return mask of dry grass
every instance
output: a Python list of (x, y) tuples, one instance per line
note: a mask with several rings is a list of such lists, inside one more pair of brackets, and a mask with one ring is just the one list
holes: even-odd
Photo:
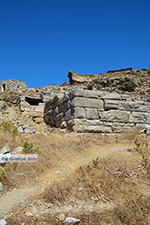
[[(143, 160), (142, 155), (136, 151), (131, 151), (130, 148), (136, 137), (141, 143), (150, 142), (149, 137), (146, 140), (144, 135), (140, 135), (136, 134), (117, 135), (118, 144), (128, 142), (130, 151), (125, 153), (121, 152), (115, 152), (104, 158), (103, 157), (96, 161), (96, 158), (83, 166), (79, 167), (71, 174), (64, 177), (64, 180), (56, 180), (51, 186), (46, 188), (45, 192), (30, 199), (30, 202), (37, 202), (39, 199), (43, 202), (49, 203), (50, 202), (54, 204), (54, 206), (60, 206), (60, 209), (63, 213), (63, 207), (67, 204), (73, 204), (72, 199), (76, 202), (84, 202), (95, 204), (95, 208), (97, 202), (102, 202), (107, 205), (113, 204), (112, 209), (105, 210), (95, 209), (91, 212), (86, 213), (83, 209), (78, 212), (73, 211), (65, 212), (65, 216), (73, 216), (81, 219), (80, 224), (86, 224), (93, 225), (97, 224), (126, 225), (134, 224), (139, 225), (146, 225), (150, 224), (150, 201), (149, 192), (150, 180), (145, 168), (142, 166)], [(40, 147), (38, 152), (39, 162), (32, 164), (13, 164), (12, 169), (8, 172), (9, 178), (4, 185), (19, 187), (22, 183), (32, 182), (36, 182), (40, 176), (44, 176), (51, 171), (55, 171), (56, 168), (66, 163), (71, 163), (76, 160), (83, 158), (96, 148), (102, 146), (116, 145), (116, 136), (111, 137), (96, 135), (89, 136), (85, 138), (71, 138), (62, 134), (52, 134), (45, 136), (41, 134), (31, 135), (17, 135), (15, 142), (21, 144), (22, 137), (25, 141), (32, 142)], [(23, 223), (28, 224), (42, 224), (48, 225), (61, 224), (61, 222), (56, 221), (56, 216), (55, 214), (27, 217), (25, 213), (27, 209), (22, 208), (18, 209), (16, 208), (13, 215), (7, 219), (8, 223), (12, 225), (17, 224), (19, 225)], [(14, 143), (11, 142), (11, 136), (0, 136), (2, 145), (5, 145), (8, 140), (11, 146), (14, 147)], [(78, 191), (81, 186), (83, 188), (81, 192)]]
[(23, 185), (27, 183), (34, 183), (38, 178), (46, 173), (46, 171), (53, 171), (58, 166), (63, 164), (66, 160), (69, 162), (73, 161), (76, 159), (82, 158), (92, 150), (94, 151), (97, 146), (101, 146), (112, 143), (113, 145), (115, 142), (115, 137), (110, 137), (98, 135), (94, 135), (86, 137), (71, 138), (65, 135), (56, 133), (51, 133), (46, 136), (42, 134), (17, 134), (15, 138), (8, 132), (3, 131), (2, 127), (0, 127), (0, 147), (7, 145), (13, 150), (18, 146), (22, 146), (25, 141), (33, 143), (35, 147), (39, 145), (38, 156), (38, 163), (11, 163), (12, 169), (8, 173), (8, 179), (3, 181), (7, 190), (11, 188), (17, 187)]
[[(39, 145), (39, 149), (37, 153), (38, 155), (38, 162), (36, 163), (11, 163), (12, 168), (8, 173), (8, 178), (7, 180), (3, 180), (3, 183), (5, 183), (5, 188), (6, 186), (10, 188), (15, 187), (17, 187), (23, 184), (28, 183), (34, 182), (43, 174), (47, 172), (45, 171), (51, 170), (55, 170), (55, 167), (62, 163), (66, 158), (70, 159), (71, 160), (75, 154), (79, 155), (84, 153), (89, 146), (88, 142), (84, 139), (79, 139), (81, 138), (76, 139), (72, 139), (69, 137), (65, 137), (64, 139), (64, 135), (60, 134), (55, 134), (51, 133), (50, 135), (46, 136), (42, 134), (24, 135), (26, 134), (19, 135), (19, 133), (16, 137), (14, 143), (11, 136), (7, 131), (5, 134), (0, 136), (0, 140), (1, 146), (9, 145), (12, 150), (18, 145), (18, 146), (22, 146), (25, 140), (26, 141), (31, 142), (33, 143), (35, 147)], [(23, 139), (24, 141), (20, 140)]]
[[(83, 224), (95, 225), (100, 224), (105, 225), (103, 224), (120, 225), (118, 224), (127, 225), (133, 224), (140, 225), (146, 225), (150, 224), (150, 197), (146, 191), (150, 184), (150, 179), (144, 179), (141, 175), (142, 171), (138, 169), (141, 162), (141, 156), (137, 153), (126, 154), (118, 153), (114, 153), (105, 159), (99, 161), (96, 165), (91, 161), (91, 163), (79, 168), (74, 174), (63, 181), (58, 182), (46, 189), (44, 193), (38, 196), (37, 199), (40, 199), (45, 202), (50, 202), (61, 207), (61, 211), (63, 212), (63, 207), (66, 203), (70, 205), (74, 197), (75, 202), (82, 201), (89, 203), (101, 201), (106, 204), (113, 203), (114, 207), (110, 210), (97, 210), (95, 205), (95, 210), (87, 213), (81, 210), (78, 213), (73, 210), (64, 214), (67, 216), (73, 216), (81, 219), (80, 225)], [(56, 214), (45, 215), (38, 217), (32, 217), (28, 218), (25, 214), (26, 210), (23, 209), (12, 216), (8, 221), (13, 225), (17, 220), (17, 224), (21, 224), (25, 221), (25, 224), (43, 224), (47, 225), (62, 224), (61, 222), (56, 221)], [(78, 191), (79, 187), (83, 188), (82, 192)]]

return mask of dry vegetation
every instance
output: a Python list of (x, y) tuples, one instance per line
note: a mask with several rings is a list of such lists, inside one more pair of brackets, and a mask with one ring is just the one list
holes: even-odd
[[(0, 137), (1, 143), (1, 147), (7, 144), (13, 149), (17, 143), (22, 146), (23, 141), (33, 142), (35, 146), (39, 146), (38, 154), (39, 162), (34, 164), (11, 164), (12, 168), (8, 173), (8, 179), (4, 180), (4, 185), (8, 188), (24, 186), (24, 184), (37, 182), (40, 177), (47, 180), (47, 174), (66, 164), (70, 166), (79, 160), (79, 163), (74, 166), (74, 171), (65, 176), (63, 179), (54, 180), (51, 184), (47, 186), (44, 192), (30, 198), (29, 201), (38, 207), (37, 203), (39, 199), (44, 203), (52, 203), (55, 210), (57, 208), (67, 216), (73, 216), (81, 219), (80, 224), (86, 224), (93, 225), (97, 224), (126, 225), (146, 225), (150, 224), (150, 175), (149, 171), (150, 159), (150, 149), (148, 143), (150, 143), (150, 137), (141, 134), (133, 133), (129, 133), (112, 137), (96, 135), (89, 136), (85, 138), (71, 138), (65, 135), (52, 133), (47, 136), (41, 134), (31, 135), (17, 135), (14, 141), (9, 133), (2, 135), (2, 131)], [(12, 216), (7, 219), (8, 224), (40, 224), (44, 225), (62, 224), (61, 221), (56, 220), (57, 209), (54, 213), (45, 214), (29, 217), (25, 214), (30, 208), (15, 208)], [(99, 151), (99, 157), (94, 157), (88, 162), (80, 161), (80, 159), (88, 155), (92, 158), (92, 152), (96, 152), (105, 146), (105, 149), (109, 148), (114, 145), (116, 148), (121, 144), (123, 145), (128, 142), (128, 148), (126, 152), (119, 151), (108, 154), (103, 157), (104, 151)], [(67, 210), (65, 205), (73, 205), (72, 210)], [(141, 146), (134, 145), (136, 138)], [(91, 211), (87, 207), (93, 207)], [(80, 187), (83, 190), (79, 191)]]

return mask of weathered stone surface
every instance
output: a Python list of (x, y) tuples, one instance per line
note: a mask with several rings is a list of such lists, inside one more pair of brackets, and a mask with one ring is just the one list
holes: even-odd
[(105, 110), (114, 109), (118, 109), (119, 105), (119, 101), (115, 100), (104, 100), (104, 106)]
[(38, 117), (34, 118), (34, 121), (39, 124), (40, 123), (44, 122), (43, 121), (43, 117)]
[(117, 93), (113, 93), (105, 92), (107, 93), (103, 92), (105, 93), (101, 96), (99, 97), (103, 99), (117, 100), (122, 100), (120, 95)]
[(57, 128), (61, 127), (62, 121), (61, 120), (57, 120), (55, 123), (55, 125)]
[(36, 111), (40, 111), (39, 112), (43, 113), (44, 109), (44, 103), (39, 103), (38, 105), (34, 107), (35, 112)]
[(56, 116), (55, 116), (54, 120), (56, 121), (60, 120), (64, 117), (64, 113), (60, 113)]
[(64, 120), (68, 120), (72, 119), (71, 109), (69, 109), (66, 113), (64, 119)]
[(69, 100), (69, 96), (66, 94), (64, 94), (63, 97), (62, 97), (58, 100), (57, 105), (59, 105)]
[(86, 118), (89, 119), (98, 119), (99, 117), (97, 109), (87, 108), (86, 109)]
[(23, 133), (23, 128), (21, 127), (19, 127), (18, 130), (19, 133)]
[(150, 112), (150, 106), (148, 105), (141, 105), (140, 103), (136, 102), (120, 102), (119, 105), (119, 110), (128, 111), (144, 112)]
[(52, 100), (52, 103), (54, 103), (59, 100), (59, 98), (63, 97), (63, 94), (60, 93), (60, 94), (55, 95)]
[(63, 223), (66, 224), (76, 224), (80, 222), (80, 219), (75, 218), (71, 217), (66, 217), (66, 218)]
[(43, 112), (35, 111), (31, 111), (29, 112), (28, 113), (29, 117), (42, 117), (43, 116)]
[(104, 92), (98, 91), (84, 90), (83, 95), (85, 98), (98, 98), (102, 95), (103, 95)]
[(133, 102), (120, 102), (119, 106), (119, 110), (128, 111), (132, 111), (138, 108), (139, 106), (137, 103)]
[(60, 104), (58, 107), (59, 112), (66, 112), (69, 108), (68, 102), (63, 102), (65, 103)]
[(103, 107), (103, 101), (100, 99), (84, 98), (74, 97), (71, 101), (72, 106), (84, 107), (89, 108), (94, 108), (101, 109), (102, 111)]
[(126, 101), (129, 96), (130, 95), (123, 94), (125, 95), (121, 95), (122, 100), (125, 101)]
[(75, 89), (68, 93), (69, 99), (71, 99), (75, 97), (83, 97), (84, 95), (84, 90), (80, 89), (76, 88), (78, 89)]
[(86, 117), (85, 110), (84, 108), (80, 107), (74, 107), (76, 108), (72, 109), (73, 113), (71, 114), (76, 118), (85, 118)]
[(130, 118), (130, 122), (139, 123), (145, 123), (150, 122), (149, 118), (148, 113), (134, 112), (133, 111)]
[(98, 119), (91, 119), (93, 120), (89, 119), (79, 119), (81, 120), (77, 119), (79, 120), (75, 120), (75, 124), (85, 125), (88, 126), (88, 125), (91, 126), (99, 126), (103, 125), (103, 122)]
[(24, 81), (20, 81), (13, 79), (9, 79), (11, 80), (5, 80), (0, 82), (0, 91), (3, 92), (5, 91), (8, 92), (21, 93), (27, 91), (27, 83), (23, 82)]
[(10, 146), (5, 146), (1, 149), (0, 154), (5, 154), (11, 152), (10, 148), (8, 147)]
[(121, 112), (118, 110), (109, 110), (111, 111), (107, 111), (99, 112), (99, 115), (101, 119), (101, 121), (108, 121), (112, 122), (110, 121), (115, 122), (115, 121), (122, 122), (128, 122), (129, 120), (130, 113), (129, 112), (121, 111)]
[(22, 146), (20, 146), (16, 147), (17, 148), (13, 151), (16, 153), (22, 152), (23, 148)]
[(96, 133), (106, 133), (104, 132), (108, 133), (112, 132), (111, 127), (99, 126), (93, 126), (81, 125), (77, 125), (77, 131), (80, 132), (85, 133), (83, 132), (87, 133), (85, 132), (89, 133), (87, 132), (91, 133), (89, 132)]
[(34, 127), (32, 126), (28, 126), (30, 127), (25, 128), (24, 132), (27, 133), (35, 133)]
[(144, 124), (136, 124), (136, 129), (138, 130), (142, 130), (140, 129), (146, 128), (146, 124), (142, 123)]

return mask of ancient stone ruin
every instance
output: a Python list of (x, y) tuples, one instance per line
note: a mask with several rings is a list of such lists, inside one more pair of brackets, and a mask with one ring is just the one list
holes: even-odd
[(49, 85), (43, 88), (27, 88), (27, 83), (13, 79), (0, 82), (1, 99), (12, 104), (18, 105), (22, 116), (27, 117), (38, 123), (42, 123), (43, 121), (53, 127), (61, 128), (70, 131), (82, 133), (108, 133), (119, 132), (117, 133), (125, 132), (130, 130), (139, 129), (150, 126), (150, 69), (133, 70), (131, 67), (126, 69), (116, 70), (109, 71), (103, 74), (102, 73), (94, 74), (83, 74), (83, 75), (69, 71), (68, 75), (69, 81), (57, 86), (55, 85)]
[(21, 99), (19, 107), (20, 107), (20, 111), (21, 111), (23, 116), (30, 117), (36, 122), (39, 123), (43, 121), (44, 106), (44, 102), (43, 98), (36, 98), (29, 96), (22, 96)]
[(10, 79), (10, 80), (1, 81), (0, 84), (0, 92), (9, 92), (18, 93), (22, 93), (27, 91), (27, 83), (23, 81), (19, 81), (14, 79)]
[(127, 95), (119, 95), (118, 93), (114, 93), (98, 91), (87, 90), (79, 89), (75, 89), (68, 93), (64, 93), (64, 95), (57, 95), (53, 98), (46, 102), (44, 112), (44, 121), (52, 126), (56, 127), (67, 128), (68, 130), (83, 133), (93, 132), (96, 133), (110, 133), (114, 132), (119, 133), (129, 131), (129, 130), (140, 129), (150, 125), (150, 105), (142, 101), (127, 101)]

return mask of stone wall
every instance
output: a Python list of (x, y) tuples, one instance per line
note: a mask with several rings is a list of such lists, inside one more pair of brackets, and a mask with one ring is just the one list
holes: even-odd
[(22, 81), (14, 80), (16, 79), (11, 79), (9, 80), (1, 81), (0, 84), (0, 92), (5, 92), (3, 91), (10, 92), (18, 93), (22, 93), (26, 91), (27, 91), (27, 83)]
[(113, 93), (98, 91), (85, 90), (79, 89), (75, 89), (68, 93), (60, 94), (57, 95), (53, 98), (46, 102), (44, 112), (44, 121), (52, 126), (66, 128), (71, 131), (86, 133), (91, 132), (100, 133), (125, 132), (129, 130), (138, 129), (145, 127), (150, 124), (150, 105), (142, 101), (126, 101), (126, 96), (122, 94), (122, 96), (117, 93)]
[(28, 117), (32, 118), (35, 122), (39, 123), (43, 122), (44, 105), (43, 101), (41, 100), (43, 99), (35, 98), (34, 98), (30, 96), (22, 96), (21, 99), (19, 106), (20, 110), (22, 113), (22, 115)]

